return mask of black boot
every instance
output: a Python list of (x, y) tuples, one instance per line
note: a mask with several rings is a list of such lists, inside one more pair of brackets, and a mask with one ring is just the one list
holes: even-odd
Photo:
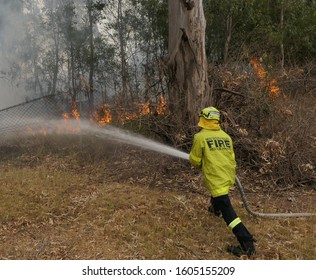
[(254, 241), (252, 240), (244, 242), (243, 243), (242, 241), (241, 246), (244, 252), (246, 252), (247, 256), (253, 256), (255, 254), (256, 250), (255, 251)]
[(241, 257), (244, 253), (242, 248), (240, 247), (242, 246), (238, 246), (228, 245), (226, 249), (227, 251), (228, 252), (234, 255), (234, 256)]
[(251, 241), (241, 242), (241, 245), (236, 246), (228, 245), (227, 247), (227, 251), (238, 257), (240, 257), (243, 255), (247, 255), (248, 257), (253, 256), (256, 252), (253, 240), (249, 240)]

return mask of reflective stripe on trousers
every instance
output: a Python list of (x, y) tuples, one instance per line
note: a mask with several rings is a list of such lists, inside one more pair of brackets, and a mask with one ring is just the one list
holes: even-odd
[(232, 231), (235, 227), (236, 226), (240, 223), (241, 223), (241, 219), (238, 217), (232, 221), (228, 226)]
[(214, 211), (219, 210), (222, 214), (223, 218), (228, 226), (236, 237), (240, 244), (241, 243), (248, 241), (253, 240), (253, 237), (246, 227), (244, 225), (241, 220), (237, 215), (235, 212), (231, 203), (228, 195), (224, 195), (218, 197), (212, 198), (212, 204), (214, 208)]

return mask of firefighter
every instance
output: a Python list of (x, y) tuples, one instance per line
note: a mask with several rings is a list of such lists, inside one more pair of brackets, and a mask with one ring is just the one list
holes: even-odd
[(205, 187), (210, 191), (211, 197), (210, 205), (208, 209), (217, 216), (222, 216), (229, 228), (236, 237), (240, 245), (236, 246), (228, 245), (227, 251), (239, 257), (243, 255), (251, 256), (255, 254), (254, 238), (242, 222), (235, 212), (228, 195), (230, 188), (235, 184), (236, 168), (236, 163), (232, 140), (230, 136), (221, 129), (220, 124), (220, 113), (215, 107), (208, 107), (203, 109), (199, 115), (199, 119), (198, 126), (202, 128), (199, 132), (195, 134), (192, 147), (190, 153), (190, 162), (193, 166), (201, 168), (203, 174)]

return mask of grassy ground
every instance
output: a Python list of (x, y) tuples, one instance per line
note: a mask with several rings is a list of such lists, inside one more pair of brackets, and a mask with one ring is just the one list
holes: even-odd
[[(99, 140), (68, 137), (64, 138), (46, 139), (34, 138), (0, 146), (0, 259), (236, 259), (225, 251), (226, 244), (231, 243), (236, 244), (236, 240), (220, 218), (208, 215), (207, 208), (209, 200), (208, 195), (203, 186), (200, 172), (191, 168), (188, 163), (159, 154), (141, 151), (130, 147), (113, 145)], [(315, 225), (316, 218), (281, 218), (273, 219), (252, 217), (243, 207), (237, 190), (232, 190), (231, 197), (236, 210), (257, 241), (257, 253), (254, 259), (316, 259)], [(293, 189), (282, 192), (276, 192), (268, 188), (254, 187), (246, 191), (252, 208), (257, 211), (276, 212), (290, 211), (297, 212), (315, 212), (315, 190), (298, 190)], [(241, 181), (248, 185), (253, 179), (241, 171)]]

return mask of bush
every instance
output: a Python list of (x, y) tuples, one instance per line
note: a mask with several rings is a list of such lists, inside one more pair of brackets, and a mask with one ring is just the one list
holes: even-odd
[[(287, 76), (284, 72), (267, 74), (264, 81), (259, 79), (255, 71), (248, 67), (233, 66), (212, 68), (211, 78), (214, 82), (215, 96), (214, 95), (215, 105), (223, 112), (222, 127), (233, 137), (238, 163), (241, 167), (257, 172), (258, 176), (268, 178), (276, 185), (315, 186), (316, 179), (315, 168), (315, 155), (314, 151), (316, 146), (315, 128), (315, 82), (312, 78), (310, 68), (304, 69), (292, 69), (287, 71)], [(271, 95), (272, 85), (271, 81), (275, 81), (273, 85), (279, 87), (278, 97)]]

